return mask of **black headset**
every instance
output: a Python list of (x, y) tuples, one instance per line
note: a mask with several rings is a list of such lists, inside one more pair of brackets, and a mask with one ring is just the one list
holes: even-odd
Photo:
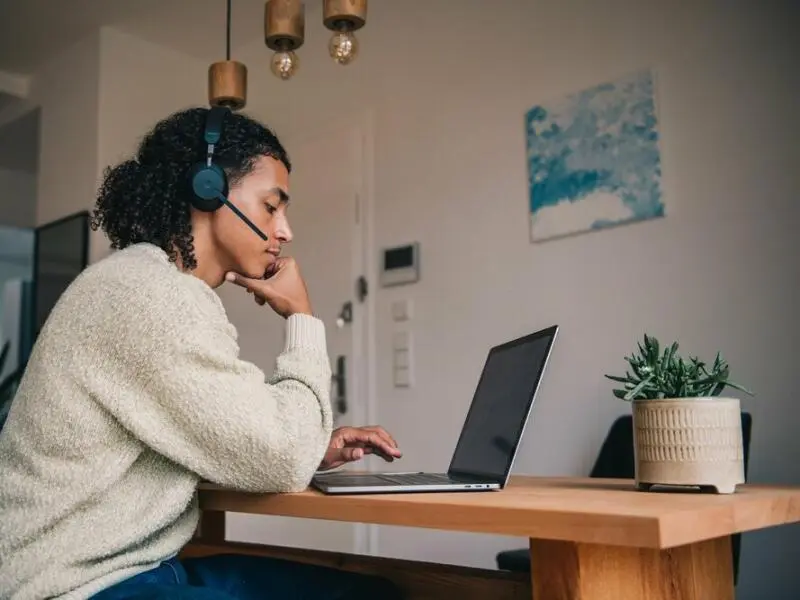
[(227, 177), (222, 168), (215, 164), (213, 160), (215, 147), (221, 138), (225, 116), (231, 112), (229, 108), (222, 106), (212, 106), (208, 112), (204, 132), (204, 139), (207, 145), (206, 161), (197, 163), (190, 169), (191, 197), (191, 204), (196, 209), (205, 212), (213, 212), (226, 205), (260, 237), (265, 241), (269, 238), (228, 200), (228, 184)]

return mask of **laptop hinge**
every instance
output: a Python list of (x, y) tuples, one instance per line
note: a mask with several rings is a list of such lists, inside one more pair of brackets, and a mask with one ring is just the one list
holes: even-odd
[(478, 481), (502, 484), (502, 480), (492, 476), (460, 471), (452, 469), (448, 471), (448, 476), (469, 481)]

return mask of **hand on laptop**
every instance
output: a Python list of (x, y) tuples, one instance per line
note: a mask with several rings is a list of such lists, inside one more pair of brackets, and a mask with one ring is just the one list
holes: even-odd
[(337, 428), (332, 434), (328, 449), (318, 470), (325, 470), (334, 468), (349, 462), (356, 462), (368, 454), (376, 454), (388, 462), (392, 462), (396, 458), (400, 458), (402, 454), (392, 436), (383, 428), (379, 426), (359, 427), (345, 427)]

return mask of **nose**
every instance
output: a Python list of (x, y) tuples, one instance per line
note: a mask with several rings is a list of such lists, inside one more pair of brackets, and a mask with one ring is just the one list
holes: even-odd
[(290, 243), (294, 237), (287, 218), (282, 214), (281, 217), (277, 219), (274, 235), (281, 243)]

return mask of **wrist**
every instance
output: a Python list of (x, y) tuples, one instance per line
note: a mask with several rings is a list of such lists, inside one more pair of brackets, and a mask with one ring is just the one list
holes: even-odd
[(291, 308), (287, 315), (287, 318), (297, 314), (298, 315), (314, 316), (310, 303), (305, 303), (297, 305)]
[(287, 317), (286, 324), (286, 329), (285, 350), (289, 350), (298, 347), (313, 348), (326, 351), (326, 334), (323, 322), (319, 319), (309, 314), (296, 312)]

